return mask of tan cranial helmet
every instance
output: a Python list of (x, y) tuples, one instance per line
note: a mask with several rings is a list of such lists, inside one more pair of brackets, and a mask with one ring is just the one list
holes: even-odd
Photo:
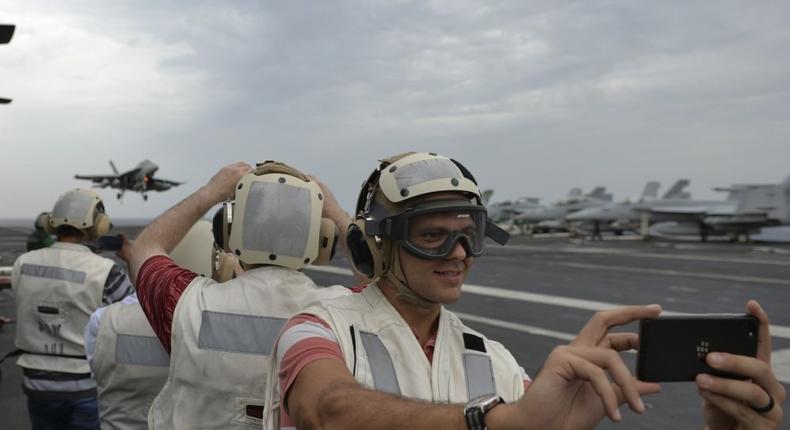
[[(487, 219), (487, 212), (475, 179), (467, 169), (457, 161), (432, 153), (411, 153), (398, 154), (382, 161), (363, 185), (356, 206), (355, 219), (349, 228), (346, 240), (354, 269), (359, 273), (370, 279), (386, 278), (398, 288), (400, 294), (411, 298), (418, 302), (423, 300), (412, 293), (406, 283), (396, 250), (396, 245), (420, 259), (446, 259), (459, 242), (469, 256), (481, 256), (486, 236), (503, 245), (508, 240), (509, 235)], [(445, 213), (457, 219), (463, 219), (467, 226), (463, 231), (442, 231), (441, 239), (428, 246), (414, 239), (412, 228), (422, 217)]]
[(112, 227), (111, 221), (104, 208), (102, 200), (95, 192), (84, 189), (76, 189), (67, 192), (58, 198), (47, 219), (43, 221), (48, 232), (55, 233), (59, 227), (67, 225), (83, 232), (92, 240), (107, 233)]
[[(256, 169), (246, 175), (238, 182), (233, 202), (226, 202), (214, 225), (216, 242), (225, 250), (233, 254), (245, 265), (275, 265), (298, 270), (309, 264), (326, 264), (333, 254), (337, 231), (334, 223), (321, 217), (323, 206), (323, 196), (320, 186), (299, 171), (281, 162), (267, 161), (257, 165)], [(218, 228), (222, 230), (220, 235), (215, 232)]]
[(208, 277), (212, 276), (214, 253), (214, 241), (211, 223), (205, 220), (198, 220), (190, 229), (178, 244), (169, 254), (175, 263), (201, 276)]

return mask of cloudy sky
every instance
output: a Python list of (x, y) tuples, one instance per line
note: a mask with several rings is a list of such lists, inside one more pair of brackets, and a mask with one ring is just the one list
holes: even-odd
[(478, 177), (481, 187), (496, 189), (494, 201), (532, 195), (553, 201), (573, 187), (607, 186), (617, 200), (638, 194), (646, 180), (660, 180), (665, 188), (678, 177), (690, 178), (695, 197), (717, 197), (710, 187), (739, 183), (776, 183), (790, 173), (790, 5), (787, 1), (449, 1), (98, 1), (1, 0), (0, 22), (17, 24), (17, 31), (10, 45), (0, 46), (0, 95), (15, 101), (0, 108), (0, 218), (32, 217), (50, 207), (61, 192), (84, 184), (72, 175), (110, 173), (109, 159), (124, 171), (146, 157), (160, 165), (160, 177), (186, 181), (185, 185), (165, 193), (151, 193), (148, 202), (129, 192), (120, 204), (109, 189), (101, 191), (110, 214), (117, 217), (153, 217), (196, 189), (223, 165), (235, 161), (283, 160), (325, 179), (347, 210), (376, 159), (409, 150), (438, 152), (462, 161)]

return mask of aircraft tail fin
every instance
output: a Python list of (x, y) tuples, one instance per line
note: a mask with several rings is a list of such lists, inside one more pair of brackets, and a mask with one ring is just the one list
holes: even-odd
[(482, 196), (483, 204), (486, 205), (491, 201), (491, 197), (492, 197), (494, 193), (494, 189), (487, 189), (482, 191)]
[(586, 196), (605, 201), (612, 201), (613, 197), (611, 193), (606, 193), (606, 187), (601, 186), (597, 186)]
[(117, 169), (112, 160), (110, 160), (109, 163), (115, 175), (118, 175), (119, 173), (118, 169)]
[(658, 191), (660, 187), (660, 183), (656, 181), (648, 181), (645, 186), (641, 195), (641, 198), (658, 198)]
[(691, 182), (687, 179), (678, 179), (675, 183), (662, 197), (664, 199), (689, 199), (691, 196), (689, 192), (683, 191)]

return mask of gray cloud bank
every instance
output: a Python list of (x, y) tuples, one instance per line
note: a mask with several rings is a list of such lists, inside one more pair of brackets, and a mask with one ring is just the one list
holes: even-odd
[(0, 20), (19, 25), (12, 44), (0, 47), (0, 94), (16, 99), (0, 111), (0, 167), (7, 184), (0, 189), (1, 218), (30, 216), (49, 207), (61, 191), (82, 184), (71, 179), (74, 173), (105, 173), (111, 157), (122, 170), (147, 157), (162, 165), (160, 176), (189, 181), (183, 187), (152, 197), (147, 204), (130, 194), (120, 206), (107, 191), (108, 211), (126, 216), (154, 216), (205, 182), (220, 165), (237, 160), (283, 159), (322, 177), (349, 210), (359, 185), (378, 158), (407, 150), (430, 150), (458, 158), (475, 173), (483, 187), (496, 189), (495, 200), (526, 195), (555, 199), (574, 186), (607, 185), (620, 199), (637, 194), (646, 180), (659, 179), (667, 186), (677, 177), (690, 177), (695, 195), (712, 198), (710, 187), (738, 182), (777, 182), (790, 173), (790, 25), (790, 4), (783, 2), (478, 1), (189, 2), (17, 2), (0, 6)]

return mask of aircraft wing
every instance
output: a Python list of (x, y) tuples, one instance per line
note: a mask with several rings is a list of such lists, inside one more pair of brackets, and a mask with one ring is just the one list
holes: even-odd
[(729, 206), (691, 205), (693, 206), (673, 206), (657, 207), (649, 209), (651, 213), (660, 214), (695, 215), (729, 215), (734, 214), (736, 209), (735, 205)]
[(147, 188), (151, 190), (162, 191), (170, 189), (172, 187), (177, 186), (183, 184), (183, 182), (174, 181), (165, 179), (155, 178), (151, 178), (147, 184)]
[(115, 175), (75, 175), (74, 178), (76, 179), (89, 180), (101, 187), (103, 188), (111, 185), (117, 181), (119, 177)]

